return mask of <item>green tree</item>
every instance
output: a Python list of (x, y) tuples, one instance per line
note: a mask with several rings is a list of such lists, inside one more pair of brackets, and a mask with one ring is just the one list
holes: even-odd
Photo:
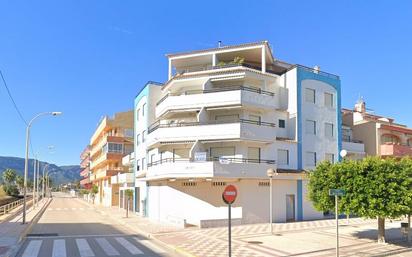
[(24, 177), (20, 175), (17, 175), (15, 180), (19, 190), (22, 190), (24, 186)]
[(5, 184), (3, 187), (3, 188), (7, 195), (12, 196), (17, 196), (19, 195), (19, 191), (16, 185), (14, 184)]
[(308, 184), (309, 197), (313, 202), (316, 209), (320, 211), (334, 211), (334, 198), (329, 195), (329, 189), (337, 188), (346, 190), (346, 194), (340, 198), (339, 209), (346, 213), (352, 213), (362, 217), (373, 218), (378, 218), (378, 242), (385, 242), (385, 218), (397, 218), (404, 215), (410, 214), (412, 209), (412, 184), (412, 160), (406, 158), (399, 161), (392, 159), (383, 159), (376, 157), (369, 157), (359, 161), (345, 161), (335, 164), (324, 162), (317, 166), (316, 169), (309, 174), (309, 186)]
[(11, 184), (15, 182), (16, 176), (17, 174), (15, 170), (11, 169), (6, 169), (3, 173), (3, 180), (5, 184)]
[(130, 205), (130, 201), (133, 197), (133, 195), (134, 193), (132, 189), (126, 189), (124, 192), (124, 193), (126, 197), (126, 204), (127, 202), (126, 211), (126, 217), (128, 218), (129, 207)]
[(98, 192), (98, 186), (94, 184), (93, 186), (92, 184), (92, 187), (90, 191), (92, 197), (93, 205), (95, 201), (95, 197)]

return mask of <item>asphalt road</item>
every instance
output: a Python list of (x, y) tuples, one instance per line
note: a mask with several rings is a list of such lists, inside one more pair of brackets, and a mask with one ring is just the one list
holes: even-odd
[(135, 256), (177, 256), (167, 252), (167, 250), (157, 245), (151, 240), (149, 240), (139, 235), (134, 234), (124, 226), (101, 214), (85, 203), (78, 199), (69, 197), (67, 194), (55, 193), (53, 200), (48, 207), (37, 224), (34, 225), (32, 230), (25, 240), (16, 256), (23, 257), (89, 257), (120, 256), (124, 257)]

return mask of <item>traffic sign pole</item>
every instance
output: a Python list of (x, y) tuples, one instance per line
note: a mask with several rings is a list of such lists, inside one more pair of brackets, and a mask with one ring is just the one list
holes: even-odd
[(232, 185), (228, 185), (224, 190), (222, 194), (223, 201), (227, 204), (228, 204), (228, 256), (231, 257), (231, 207), (232, 203), (236, 200), (237, 195), (237, 191), (236, 187)]
[(229, 202), (228, 207), (228, 256), (231, 257), (231, 205)]
[(336, 224), (336, 257), (339, 257), (339, 227), (338, 220), (339, 222), (338, 205), (338, 196), (336, 193), (335, 198), (335, 208)]

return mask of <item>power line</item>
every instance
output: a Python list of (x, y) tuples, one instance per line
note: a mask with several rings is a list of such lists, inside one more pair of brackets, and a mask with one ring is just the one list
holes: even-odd
[[(28, 126), (28, 124), (26, 120), (24, 118), (15, 101), (11, 94), (11, 93), (8, 87), (7, 83), (1, 70), (0, 71), (0, 75), (2, 79), (4, 87), (6, 88), (7, 93), (9, 97), (12, 102), (15, 109), (18, 114), (18, 115), (25, 125)], [(33, 148), (31, 140), (31, 138), (29, 142), (30, 146), (30, 149), (32, 153), (33, 156), (34, 154)]]

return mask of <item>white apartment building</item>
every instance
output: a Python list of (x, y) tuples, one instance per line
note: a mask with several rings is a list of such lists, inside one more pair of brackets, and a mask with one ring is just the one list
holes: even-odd
[(340, 78), (335, 75), (298, 65), (289, 64), (275, 59), (267, 41), (167, 55), (169, 65), (168, 70), (169, 80), (163, 84), (149, 82), (135, 98), (135, 212), (156, 221), (183, 226), (193, 225), (203, 227), (222, 226), (227, 220), (227, 208), (221, 197), (224, 187), (230, 183), (238, 188), (238, 197), (233, 206), (232, 215), (235, 224), (269, 222), (269, 179), (265, 172), (270, 168), (277, 169), (277, 174), (273, 179), (273, 222), (286, 222), (324, 218), (323, 214), (314, 210), (306, 195), (307, 173), (323, 160), (338, 161), (341, 145)]

